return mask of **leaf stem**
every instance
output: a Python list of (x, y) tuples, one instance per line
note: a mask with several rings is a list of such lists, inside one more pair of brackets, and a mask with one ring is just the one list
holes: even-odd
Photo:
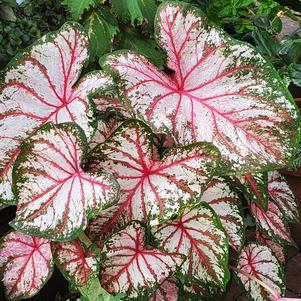
[(279, 300), (281, 298), (275, 291), (262, 281), (252, 275), (249, 274), (231, 265), (229, 265), (229, 269), (230, 269), (247, 277), (253, 280), (263, 287), (269, 292), (270, 292), (275, 299), (275, 301)]
[(85, 233), (86, 232), (82, 232), (78, 237), (78, 238), (88, 249), (92, 244), (92, 242), (91, 241)]
[(100, 296), (101, 296), (103, 301), (108, 301), (112, 300), (112, 295), (109, 294), (101, 285), (98, 278), (93, 278), (95, 279), (91, 279), (86, 285), (79, 287), (78, 288), (81, 294), (81, 299), (83, 299), (83, 301), (98, 301)]

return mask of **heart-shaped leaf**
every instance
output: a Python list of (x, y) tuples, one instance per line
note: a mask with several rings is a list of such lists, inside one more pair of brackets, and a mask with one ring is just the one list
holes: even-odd
[(74, 284), (76, 286), (82, 286), (86, 284), (91, 278), (97, 277), (98, 271), (98, 264), (93, 252), (87, 250), (80, 241), (77, 239), (72, 241), (66, 242), (61, 242), (53, 243), (52, 246), (53, 253), (56, 264), (67, 280)]
[(28, 298), (36, 294), (42, 287), (52, 274), (53, 268), (53, 263), (51, 251), (50, 241), (42, 238), (33, 237), (16, 231), (13, 231), (2, 238), (0, 245), (0, 265), (1, 277), (5, 290), (6, 295), (9, 300)]
[(161, 218), (168, 218), (177, 213), (181, 204), (188, 203), (193, 196), (198, 196), (202, 191), (203, 186), (207, 183), (219, 162), (219, 154), (217, 149), (207, 143), (198, 143), (184, 147), (172, 148), (164, 155), (161, 161), (157, 161), (153, 159), (153, 153), (157, 152), (154, 146), (154, 136), (150, 129), (141, 122), (132, 120), (120, 126), (110, 138), (109, 140), (95, 148), (90, 155), (91, 159), (91, 169), (110, 170), (120, 185), (121, 191), (120, 207), (116, 215), (127, 212), (129, 220), (146, 220), (148, 217), (152, 219)]
[(277, 259), (269, 248), (265, 246), (252, 243), (245, 247), (240, 255), (237, 269), (255, 278), (248, 277), (244, 274), (237, 272), (237, 276), (249, 297), (249, 300), (256, 301), (274, 301), (275, 297), (269, 292), (264, 287), (254, 280), (254, 278), (262, 282), (271, 289), (279, 296), (283, 295), (285, 291), (284, 278), (284, 273), (282, 268)]
[(285, 264), (286, 259), (285, 250), (285, 249), (283, 245), (272, 240), (267, 237), (259, 231), (257, 229), (256, 234), (256, 236), (257, 240), (260, 244), (268, 246), (277, 258), (281, 264)]
[(278, 171), (268, 172), (268, 193), (275, 203), (277, 203), (284, 214), (284, 218), (289, 222), (299, 222), (299, 210), (297, 200), (285, 179)]
[(229, 279), (229, 272), (227, 267), (228, 259), (228, 240), (219, 220), (214, 212), (206, 203), (201, 203), (203, 204), (191, 209), (187, 208), (176, 221), (169, 221), (162, 225), (154, 234), (156, 238), (160, 241), (163, 248), (170, 252), (182, 253), (188, 257), (181, 268), (181, 273), (187, 277), (189, 281), (212, 284), (224, 287)]
[(145, 235), (145, 229), (137, 223), (133, 223), (123, 230), (112, 236), (110, 240), (106, 243), (103, 251), (106, 257), (103, 263), (103, 268), (100, 277), (102, 285), (109, 293), (126, 293), (128, 298), (136, 298), (139, 296), (145, 296), (150, 293), (176, 270), (176, 267), (182, 263), (183, 259), (179, 254), (173, 253), (165, 253), (155, 249), (152, 249), (144, 245)]
[(268, 207), (267, 212), (255, 203), (251, 204), (250, 208), (257, 225), (261, 232), (265, 234), (269, 238), (283, 244), (289, 245), (293, 244), (289, 229), (282, 212), (279, 206), (272, 201), (268, 201)]
[(14, 172), (18, 197), (18, 205), (15, 220), (10, 224), (15, 228), (24, 232), (33, 234), (54, 240), (69, 240), (77, 236), (78, 232), (86, 228), (88, 219), (94, 216), (102, 206), (114, 202), (118, 193), (118, 185), (109, 174), (93, 174), (83, 171), (81, 167), (81, 159), (84, 153), (85, 141), (84, 134), (80, 128), (74, 125), (68, 124), (57, 125), (47, 124), (23, 144), (22, 151), (17, 161)]
[(25, 52), (14, 59), (5, 71), (0, 91), (0, 191), (6, 190), (10, 191), (11, 181), (10, 177), (11, 167), (18, 152), (21, 142), (43, 125), (50, 121), (56, 124), (66, 122), (73, 122), (82, 127), (89, 140), (93, 132), (92, 121), (93, 110), (89, 100), (89, 95), (101, 89), (106, 89), (112, 86), (112, 79), (100, 71), (89, 73), (75, 85), (79, 77), (82, 67), (88, 59), (88, 39), (82, 28), (75, 23), (67, 23), (57, 32), (46, 35)]
[(166, 279), (159, 288), (155, 291), (150, 300), (153, 301), (173, 301), (178, 300), (179, 294), (179, 290), (176, 282), (177, 280), (173, 277), (169, 277), (171, 278)]
[(228, 237), (230, 245), (236, 250), (240, 250), (243, 242), (244, 236), (244, 224), (242, 215), (241, 211), (240, 200), (238, 196), (229, 185), (225, 179), (221, 178), (214, 178), (208, 185), (201, 197), (201, 200), (206, 202), (213, 208), (215, 212), (219, 217)]
[(186, 144), (196, 141), (209, 141), (219, 148), (227, 164), (221, 172), (241, 172), (247, 173), (286, 166), (292, 155), (293, 149), (299, 138), (299, 115), (291, 96), (275, 71), (251, 46), (233, 39), (220, 29), (210, 23), (199, 10), (187, 4), (167, 1), (160, 6), (155, 23), (156, 34), (158, 42), (167, 53), (167, 67), (175, 72), (170, 76), (160, 71), (143, 57), (132, 52), (119, 52), (109, 55), (104, 65), (120, 77), (119, 85), (133, 112), (158, 132), (165, 131), (172, 133), (179, 143)]

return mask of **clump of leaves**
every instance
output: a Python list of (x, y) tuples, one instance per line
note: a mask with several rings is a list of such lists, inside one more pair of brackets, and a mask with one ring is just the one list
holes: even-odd
[[(91, 43), (91, 54), (90, 58), (91, 62), (96, 61), (109, 51), (119, 49), (127, 49), (136, 51), (144, 55), (160, 67), (163, 68), (164, 64), (165, 55), (157, 45), (154, 38), (153, 27), (155, 15), (157, 10), (158, 4), (156, 0), (131, 0), (133, 1), (123, 0), (98, 1), (90, 0), (83, 1), (73, 0), (65, 0), (63, 2), (70, 14), (70, 19), (81, 22), (86, 29)], [(99, 43), (100, 38), (104, 43)]]
[(254, 23), (254, 17), (260, 15), (274, 19), (274, 22), (278, 22), (277, 14), (283, 7), (274, 0), (259, 1), (249, 0), (232, 0), (228, 1), (216, 0), (211, 0), (209, 4), (205, 6), (205, 10), (209, 17), (224, 28), (233, 32), (240, 34), (246, 33), (251, 31), (255, 28)]
[(15, 0), (5, 0), (0, 2), (0, 68), (4, 67), (18, 52), (19, 50), (27, 47), (44, 34), (50, 31), (58, 29), (66, 20), (66, 14), (59, 0), (35, 1), (27, 0), (20, 6), (17, 5)]
[(20, 7), (22, 15), (27, 19), (29, 19), (35, 22), (40, 31), (44, 34), (50, 31), (56, 30), (66, 22), (66, 13), (63, 6), (61, 2), (57, 0), (39, 0), (33, 1), (29, 0), (25, 0), (21, 7)]
[[(124, 50), (109, 53), (100, 60), (103, 69), (82, 74), (82, 68), (90, 62), (89, 51), (98, 40), (77, 23), (68, 21), (58, 32), (49, 33), (11, 61), (3, 74), (0, 92), (0, 198), (3, 203), (16, 205), (16, 216), (10, 224), (13, 229), (2, 238), (0, 244), (0, 271), (8, 300), (26, 298), (37, 293), (49, 278), (55, 264), (83, 300), (169, 300), (219, 298), (225, 291), (233, 270), (251, 300), (281, 300), (285, 291), (283, 275), (284, 245), (294, 245), (287, 223), (299, 221), (297, 202), (286, 181), (277, 170), (291, 165), (300, 137), (300, 116), (293, 99), (273, 67), (248, 44), (235, 40), (207, 19), (201, 11), (187, 3), (164, 1), (157, 10), (154, 25), (147, 24), (138, 16), (154, 12), (143, 9), (144, 0), (112, 2), (118, 22), (136, 22), (147, 29), (153, 28), (157, 43), (166, 53), (165, 72), (156, 66), (139, 52)], [(76, 12), (71, 12), (86, 22), (85, 14), (96, 13), (98, 17), (100, 7), (109, 19), (113, 16), (110, 8), (90, 1), (83, 1)], [(247, 207), (256, 224), (256, 235), (251, 242), (245, 243), (245, 227), (242, 210)], [(229, 247), (233, 249), (237, 264), (229, 265)], [(122, 5), (124, 16), (118, 15), (116, 5)], [(112, 43), (105, 38), (103, 43)]]

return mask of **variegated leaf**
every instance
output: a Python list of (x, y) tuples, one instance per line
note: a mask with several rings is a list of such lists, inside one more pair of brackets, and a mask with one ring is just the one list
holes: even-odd
[(272, 240), (267, 237), (259, 231), (257, 230), (256, 232), (256, 236), (257, 240), (260, 244), (268, 246), (274, 254), (281, 264), (285, 264), (286, 259), (285, 250), (284, 246), (283, 245)]
[(173, 253), (165, 253), (155, 249), (152, 249), (144, 245), (145, 235), (145, 230), (139, 223), (132, 223), (123, 230), (112, 236), (110, 240), (106, 243), (103, 251), (106, 257), (103, 263), (103, 268), (100, 277), (102, 285), (109, 293), (126, 293), (128, 298), (136, 298), (140, 295), (145, 297), (149, 294), (175, 271), (177, 266), (181, 265), (183, 258), (179, 254)]
[(5, 290), (6, 295), (9, 300), (14, 299), (21, 299), (30, 297), (36, 294), (40, 290), (51, 275), (53, 270), (53, 263), (50, 244), (50, 241), (45, 239), (27, 235), (16, 231), (13, 231), (2, 238), (0, 245), (0, 265), (1, 277)]
[(102, 112), (105, 111), (110, 110), (114, 110), (118, 112), (123, 116), (126, 118), (131, 118), (131, 115), (129, 111), (122, 102), (116, 95), (115, 95), (98, 94), (93, 96), (93, 101), (95, 104), (97, 110)]
[(208, 185), (201, 197), (201, 200), (206, 202), (212, 207), (219, 217), (228, 237), (230, 245), (236, 250), (240, 250), (243, 242), (244, 236), (244, 223), (241, 210), (240, 200), (238, 196), (231, 188), (225, 179), (221, 178), (214, 178)]
[(185, 296), (184, 300), (192, 300), (190, 301), (196, 300), (200, 300), (204, 301), (206, 300), (210, 301), (215, 300), (223, 300), (222, 296), (224, 292), (225, 291), (221, 288), (216, 286), (203, 285), (195, 283), (191, 283), (193, 284), (185, 284), (183, 285), (183, 289)]
[[(15, 160), (19, 154), (19, 149), (11, 158), (11, 163), (7, 164), (7, 166), (3, 169), (2, 174), (2, 176), (0, 176), (0, 201), (6, 204), (8, 204), (15, 205), (16, 203), (15, 197), (12, 190), (12, 180), (13, 166), (12, 164)], [(1, 138), (0, 136), (0, 140), (1, 142)]]
[(92, 122), (93, 109), (88, 100), (89, 95), (101, 89), (106, 89), (112, 85), (112, 79), (100, 71), (89, 73), (77, 83), (82, 67), (88, 59), (88, 39), (82, 28), (75, 23), (67, 23), (57, 32), (46, 35), (25, 52), (14, 59), (5, 71), (0, 91), (0, 195), (4, 185), (8, 194), (7, 198), (11, 198), (10, 192), (11, 188), (10, 177), (11, 167), (18, 152), (21, 142), (46, 123), (50, 121), (56, 124), (66, 122), (74, 122), (81, 126), (89, 140), (93, 132)]
[(176, 278), (172, 277), (166, 279), (160, 286), (153, 294), (151, 298), (151, 301), (174, 301), (178, 300), (179, 294), (179, 290), (176, 282), (177, 282)]
[(242, 189), (248, 201), (250, 202), (254, 201), (255, 202), (265, 210), (268, 208), (269, 195), (268, 192), (268, 180), (267, 173), (258, 173), (256, 174), (247, 174), (243, 176), (239, 176), (237, 177), (243, 186)]
[(170, 252), (182, 253), (188, 257), (181, 268), (181, 273), (187, 277), (190, 281), (194, 281), (211, 284), (224, 287), (229, 279), (229, 272), (227, 267), (228, 259), (228, 240), (219, 220), (213, 210), (207, 204), (203, 203), (197, 207), (191, 209), (187, 208), (176, 221), (169, 221), (158, 228), (154, 235), (160, 241), (163, 248)]
[(209, 141), (220, 149), (226, 164), (221, 172), (254, 172), (269, 168), (278, 168), (287, 164), (293, 153), (293, 147), (297, 142), (299, 134), (299, 114), (291, 96), (272, 66), (250, 46), (233, 39), (220, 29), (209, 22), (199, 10), (187, 4), (167, 1), (161, 5), (157, 14), (155, 30), (158, 42), (167, 53), (167, 67), (175, 72), (170, 76), (162, 72), (140, 55), (130, 52), (121, 51), (108, 56), (104, 66), (120, 76), (119, 85), (133, 112), (138, 117), (146, 122), (158, 132), (165, 131), (173, 134), (179, 143), (186, 144), (196, 141)]
[(280, 209), (279, 206), (272, 201), (268, 201), (268, 207), (267, 212), (255, 203), (252, 203), (250, 206), (251, 212), (254, 218), (255, 218), (256, 224), (262, 233), (263, 233), (269, 238), (283, 244), (289, 245), (293, 244), (289, 229), (283, 214)]
[(101, 210), (95, 219), (91, 220), (87, 228), (87, 234), (91, 241), (92, 241), (100, 247), (102, 247), (104, 242), (105, 238), (124, 227), (129, 221), (123, 214), (116, 214), (119, 210), (120, 205), (121, 204), (117, 203), (103, 210)]
[(290, 188), (284, 177), (277, 171), (273, 171), (268, 173), (268, 193), (275, 203), (277, 203), (284, 214), (284, 218), (290, 222), (299, 222), (299, 212), (298, 203), (294, 194)]
[(252, 243), (245, 247), (240, 255), (237, 269), (242, 271), (244, 273), (236, 273), (238, 278), (242, 284), (249, 297), (249, 300), (256, 301), (274, 301), (275, 297), (262, 286), (260, 285), (253, 279), (244, 274), (245, 273), (261, 281), (271, 289), (279, 296), (283, 295), (285, 291), (284, 276), (282, 268), (277, 259), (269, 248), (265, 246)]
[(66, 242), (58, 242), (52, 244), (52, 248), (55, 261), (60, 270), (66, 278), (70, 282), (77, 286), (82, 286), (86, 284), (90, 279), (98, 276), (98, 264), (95, 256), (92, 251), (87, 250), (80, 241), (77, 239), (72, 241)]
[(54, 240), (69, 240), (77, 236), (79, 231), (86, 228), (88, 219), (94, 216), (102, 206), (114, 202), (118, 193), (118, 186), (111, 176), (102, 173), (94, 174), (82, 171), (81, 160), (84, 151), (85, 143), (84, 133), (79, 127), (70, 124), (56, 125), (48, 124), (29, 139), (24, 144), (15, 169), (16, 188), (18, 195), (18, 205), (15, 220), (10, 224), (16, 229)]
[(120, 207), (116, 214), (117, 216), (126, 211), (130, 220), (141, 220), (161, 218), (168, 218), (177, 213), (181, 204), (188, 203), (193, 196), (198, 196), (202, 191), (203, 186), (207, 183), (219, 162), (219, 154), (217, 149), (207, 143), (199, 143), (182, 147), (172, 148), (166, 153), (160, 161), (154, 160), (153, 154), (154, 146), (153, 144), (154, 136), (150, 129), (141, 122), (132, 120), (120, 126), (109, 140), (95, 148), (90, 155), (91, 160), (90, 168), (98, 170), (110, 170), (120, 185), (121, 191)]
[(111, 136), (111, 135), (121, 124), (123, 122), (113, 117), (109, 117), (109, 119), (108, 120), (104, 120), (100, 119), (97, 121), (97, 129), (92, 137), (92, 138), (89, 144), (89, 148), (92, 149), (97, 146), (97, 145), (102, 143)]

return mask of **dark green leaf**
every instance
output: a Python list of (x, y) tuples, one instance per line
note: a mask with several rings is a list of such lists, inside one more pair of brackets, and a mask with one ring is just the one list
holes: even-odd
[(11, 6), (7, 5), (0, 5), (0, 20), (9, 21), (13, 22), (16, 21), (16, 17), (13, 10)]
[(136, 29), (128, 28), (122, 31), (118, 36), (119, 43), (117, 49), (127, 49), (132, 50), (146, 57), (150, 60), (156, 65), (160, 68), (163, 68), (165, 62), (166, 56), (165, 54), (157, 44), (155, 40), (151, 38), (147, 38), (139, 33)]
[(286, 61), (288, 64), (293, 63), (301, 63), (301, 37), (297, 34), (292, 34), (294, 35), (284, 37), (284, 38), (281, 42), (279, 52), (280, 55), (284, 56)]
[(291, 168), (294, 170), (298, 170), (301, 166), (301, 144), (300, 142), (299, 146), (295, 152), (293, 158), (294, 158), (292, 162)]
[(115, 17), (111, 13), (108, 7), (104, 6), (100, 6), (98, 9), (93, 11), (90, 15), (84, 22), (84, 27), (86, 28), (90, 41), (90, 58), (93, 62), (95, 59), (100, 57), (107, 52), (109, 52), (112, 48), (113, 39), (119, 30), (117, 21)]
[(252, 37), (255, 43), (257, 50), (264, 56), (268, 58), (278, 57), (278, 51), (279, 53), (280, 46), (277, 40), (272, 37), (272, 36), (265, 31), (257, 29), (252, 32)]
[(93, 6), (97, 5), (96, 4), (95, 0), (63, 0), (63, 4), (67, 5), (70, 11), (71, 15), (74, 20), (79, 20), (82, 15), (84, 12), (86, 10)]
[(301, 64), (292, 64), (289, 68), (289, 73), (291, 81), (296, 85), (300, 87), (301, 87)]
[(146, 20), (148, 25), (151, 30), (153, 28), (155, 13), (156, 15), (157, 5), (155, 0), (111, 0), (112, 8), (114, 12), (118, 17), (120, 19), (125, 23), (129, 23), (134, 26), (136, 22), (139, 26)]

